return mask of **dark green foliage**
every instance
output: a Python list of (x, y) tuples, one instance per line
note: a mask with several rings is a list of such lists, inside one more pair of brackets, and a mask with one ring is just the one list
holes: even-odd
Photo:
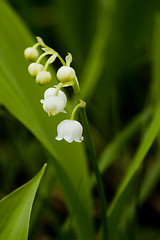
[[(160, 234), (157, 226), (152, 226), (147, 230), (139, 209), (143, 202), (147, 201), (153, 211), (158, 212), (158, 205), (153, 203), (153, 195), (159, 196), (159, 175), (160, 171), (159, 156), (160, 143), (158, 134), (160, 125), (159, 114), (160, 68), (160, 1), (116, 0), (84, 0), (80, 1), (70, 0), (49, 0), (45, 1), (27, 0), (10, 0), (1, 2), (0, 29), (0, 101), (2, 105), (0, 115), (1, 122), (0, 131), (0, 194), (3, 196), (33, 176), (42, 163), (48, 160), (50, 169), (46, 174), (46, 178), (33, 212), (33, 222), (31, 222), (31, 239), (39, 239), (43, 234), (52, 239), (80, 239), (92, 240), (95, 235), (95, 229), (99, 233), (100, 219), (97, 204), (94, 208), (95, 216), (91, 212), (93, 207), (91, 198), (96, 201), (96, 190), (92, 193), (90, 185), (95, 186), (88, 172), (87, 154), (83, 145), (60, 143), (54, 140), (57, 125), (62, 119), (61, 115), (50, 119), (43, 113), (39, 101), (43, 96), (43, 92), (48, 87), (37, 87), (26, 71), (28, 64), (23, 57), (23, 52), (25, 48), (33, 44), (33, 39), (22, 21), (27, 25), (33, 34), (41, 36), (45, 42), (57, 51), (64, 58), (69, 51), (73, 56), (73, 64), (80, 82), (83, 97), (87, 102), (87, 111), (101, 171), (104, 172), (104, 184), (110, 208), (108, 212), (109, 222), (110, 240), (150, 239)], [(136, 186), (140, 184), (139, 176), (143, 165), (145, 160), (145, 171), (139, 192)], [(76, 102), (70, 89), (67, 93), (71, 106)], [(10, 116), (10, 113), (24, 125), (27, 129)], [(92, 219), (97, 220), (93, 231)], [(55, 70), (59, 67), (60, 63), (56, 61)], [(82, 177), (82, 188), (78, 187)], [(19, 14), (20, 18), (16, 16), (15, 11)], [(134, 202), (138, 201), (138, 208)], [(77, 199), (74, 211), (75, 198)], [(70, 107), (66, 110), (70, 113)], [(40, 223), (41, 229), (37, 228)], [(157, 188), (154, 192), (155, 185)]]

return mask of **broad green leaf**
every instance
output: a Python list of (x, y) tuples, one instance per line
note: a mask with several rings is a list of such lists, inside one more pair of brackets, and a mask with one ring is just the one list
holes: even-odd
[[(81, 188), (78, 194), (79, 201), (76, 207), (81, 209), (81, 212), (76, 212), (74, 224), (76, 227), (80, 239), (94, 239), (93, 234), (93, 229), (91, 217), (91, 203), (90, 194), (89, 179), (86, 161), (86, 156), (84, 151), (83, 144), (74, 143), (70, 144), (64, 141), (59, 142), (55, 140), (57, 134), (56, 129), (59, 122), (69, 117), (69, 115), (61, 113), (57, 116), (49, 118), (47, 114), (44, 112), (40, 101), (43, 97), (44, 91), (52, 85), (49, 85), (42, 87), (36, 85), (34, 79), (30, 77), (27, 71), (27, 68), (29, 64), (24, 58), (23, 53), (25, 48), (34, 44), (33, 40), (29, 32), (24, 24), (8, 5), (5, 1), (1, 1), (0, 4), (1, 11), (0, 18), (1, 25), (0, 30), (0, 43), (1, 47), (0, 54), (0, 102), (20, 121), (33, 133), (52, 155), (52, 162), (63, 190), (66, 183), (64, 181), (62, 174), (58, 174), (57, 166), (61, 167), (65, 173), (71, 184), (71, 188), (65, 189), (65, 197), (69, 208), (72, 212), (72, 202), (70, 200), (70, 189), (74, 189), (72, 193), (74, 198), (80, 182), (82, 178), (82, 183)], [(80, 221), (81, 218), (80, 214), (85, 215), (85, 217), (82, 224)], [(84, 224), (88, 229), (87, 233), (83, 229)], [(68, 103), (67, 113), (70, 113), (71, 111)], [(53, 75), (54, 82), (51, 84), (56, 84), (56, 80)]]
[(30, 216), (32, 207), (36, 192), (45, 169), (46, 165), (46, 163), (43, 167), (35, 177), (30, 181), (21, 187), (17, 189), (10, 194), (8, 195), (0, 201), (0, 239), (13, 240), (27, 240), (28, 236), (29, 224)]

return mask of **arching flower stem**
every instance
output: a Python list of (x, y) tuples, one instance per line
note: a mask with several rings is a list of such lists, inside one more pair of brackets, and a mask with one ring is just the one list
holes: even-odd
[(53, 53), (51, 54), (57, 54), (58, 59), (61, 61), (62, 65), (66, 66), (66, 64), (62, 57), (57, 53), (59, 52), (57, 52), (53, 49), (48, 46), (43, 42), (39, 43), (41, 42), (37, 43), (37, 44), (41, 45), (45, 50), (45, 48), (51, 52)]
[(73, 110), (71, 115), (70, 120), (74, 120), (74, 117), (76, 112), (80, 106), (80, 102), (79, 104), (77, 104)]
[(58, 59), (59, 59), (63, 66), (66, 66), (66, 64), (64, 60), (62, 58), (58, 53), (59, 52), (57, 52), (51, 48), (49, 47), (45, 44), (41, 46), (44, 47), (51, 51), (53, 54), (57, 54)]
[(80, 100), (80, 103), (76, 105), (72, 112), (70, 119), (70, 120), (74, 120), (74, 118), (75, 114), (79, 107), (80, 108), (85, 108), (86, 104), (84, 101)]
[(60, 60), (63, 66), (66, 66), (66, 63), (65, 62), (60, 55), (59, 55), (56, 51), (58, 59)]
[[(51, 64), (50, 59), (53, 57), (51, 56), (46, 62), (44, 68), (45, 72), (48, 68), (49, 64)], [(46, 51), (46, 53), (47, 53), (47, 52)]]
[(72, 80), (71, 82), (63, 83), (61, 82), (57, 85), (53, 87), (56, 87), (56, 91), (54, 95), (55, 96), (57, 96), (59, 91), (62, 87), (70, 86), (74, 85), (73, 84)]
[(49, 54), (50, 54), (52, 53), (45, 52), (44, 53), (40, 55), (41, 56), (37, 59), (36, 63), (40, 63), (43, 58)]
[(36, 49), (39, 45), (40, 47), (40, 43), (36, 43), (35, 46), (34, 44), (32, 48)]
[(57, 96), (59, 91), (64, 85), (65, 84), (60, 82), (56, 87), (56, 91), (54, 95), (55, 96)]

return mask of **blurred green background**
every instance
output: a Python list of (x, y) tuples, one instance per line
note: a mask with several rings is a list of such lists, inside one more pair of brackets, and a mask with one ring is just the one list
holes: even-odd
[[(87, 102), (87, 111), (93, 138), (98, 158), (105, 147), (143, 111), (147, 111), (147, 116), (144, 121), (135, 127), (133, 132), (120, 150), (115, 163), (111, 165), (103, 175), (104, 184), (108, 201), (112, 200), (117, 188), (118, 184), (122, 179), (130, 162), (140, 142), (141, 136), (147, 128), (147, 123), (150, 118), (150, 112), (159, 102), (160, 78), (155, 82), (155, 61), (159, 57), (157, 47), (160, 42), (160, 38), (158, 34), (159, 24), (160, 0), (136, 0), (86, 0), (77, 1), (73, 0), (20, 0), (8, 0), (8, 2), (18, 14), (30, 30), (34, 36), (41, 36), (47, 45), (53, 48), (64, 58), (68, 52), (72, 53), (73, 59), (72, 65), (75, 69), (80, 83), (83, 97)], [(0, 196), (2, 197), (34, 176), (48, 157), (48, 153), (33, 135), (1, 105), (0, 110)], [(40, 216), (33, 211), (33, 224), (31, 219), (30, 239), (48, 240), (53, 239), (58, 239), (60, 229), (64, 222), (68, 213), (61, 190), (53, 174), (53, 182), (48, 186), (50, 190), (44, 197), (45, 206)], [(159, 170), (154, 181), (154, 187), (145, 201), (139, 209), (137, 219), (138, 224), (135, 239), (148, 240), (153, 238), (160, 239), (160, 187)], [(158, 139), (149, 152), (145, 160), (145, 169), (146, 175), (155, 161), (160, 161), (159, 149), (160, 145)], [(94, 214), (97, 225), (99, 225), (99, 204), (95, 188), (93, 193), (95, 205)], [(68, 96), (72, 100), (72, 92), (68, 91)], [(51, 175), (55, 170), (49, 170)], [(55, 68), (59, 67), (58, 63)]]

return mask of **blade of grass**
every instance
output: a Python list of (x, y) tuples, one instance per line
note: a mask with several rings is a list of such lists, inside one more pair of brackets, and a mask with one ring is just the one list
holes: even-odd
[[(160, 157), (160, 153), (158, 153), (157, 157), (153, 164), (150, 167), (149, 171), (147, 171), (147, 174), (143, 181), (140, 193), (139, 200), (138, 204), (139, 204), (140, 207), (146, 200), (153, 191), (158, 182), (160, 174), (160, 160), (159, 162)], [(130, 221), (133, 218), (134, 214), (134, 201), (132, 200), (129, 205), (127, 205), (124, 212), (121, 216), (121, 220), (120, 227), (121, 231), (125, 232), (126, 230), (126, 226), (129, 218)]]
[[(130, 140), (137, 131), (141, 128), (144, 123), (145, 125), (151, 115), (151, 109), (147, 109), (142, 113), (138, 114), (128, 125), (128, 126), (118, 133), (115, 137), (112, 142), (107, 145), (101, 154), (99, 160), (99, 168), (102, 174), (112, 163), (116, 161), (116, 159), (119, 155), (121, 151), (125, 146)], [(91, 184), (92, 188), (95, 183), (95, 179), (94, 175), (92, 175), (91, 180)]]
[[(153, 81), (151, 82), (151, 86), (150, 97), (146, 98), (150, 100), (155, 105), (159, 103), (159, 96), (160, 84), (159, 86), (160, 80), (159, 82), (160, 76), (160, 47), (159, 43), (160, 37), (160, 15), (156, 16), (155, 26), (155, 30), (153, 42), (153, 62), (152, 66), (153, 72)], [(139, 200), (138, 204), (141, 205), (147, 198), (152, 191), (153, 191), (154, 187), (159, 179), (160, 169), (160, 165), (159, 158), (160, 154), (158, 149), (158, 152), (156, 156), (156, 160), (153, 162), (148, 171), (146, 177), (143, 182), (142, 185), (140, 192)], [(137, 162), (143, 159), (144, 158), (142, 154), (146, 153), (152, 143), (154, 139), (158, 133), (159, 126), (158, 125), (158, 112), (159, 110), (157, 108), (157, 114), (156, 114), (151, 126), (146, 135), (146, 141), (144, 138), (142, 145), (139, 150), (139, 155), (137, 152), (137, 158), (135, 156), (135, 160), (137, 159)], [(132, 219), (134, 215), (134, 201), (132, 201), (121, 216), (121, 223), (120, 228), (124, 231), (125, 231), (125, 227), (128, 219)], [(158, 135), (158, 145), (160, 144), (159, 137)], [(147, 144), (147, 138), (148, 140), (148, 147)], [(148, 139), (150, 135), (151, 139)], [(145, 143), (146, 147), (145, 149), (144, 143)], [(157, 119), (157, 124), (156, 121), (156, 117)]]
[(160, 106), (158, 106), (155, 113), (151, 124), (143, 139), (131, 164), (122, 182), (119, 187), (116, 195), (112, 203), (108, 212), (109, 218), (109, 223), (110, 239), (114, 239), (115, 234), (117, 231), (117, 229), (120, 217), (123, 211), (125, 206), (128, 199), (128, 196), (131, 190), (131, 186), (135, 175), (141, 164), (157, 135), (159, 131), (160, 127)]
[(99, 159), (99, 165), (101, 172), (102, 172), (108, 168), (115, 160), (116, 158), (119, 154), (121, 150), (133, 136), (140, 128), (149, 118), (151, 114), (151, 109), (148, 109), (143, 112), (139, 114), (131, 121), (126, 128), (119, 132), (113, 140), (103, 151)]

